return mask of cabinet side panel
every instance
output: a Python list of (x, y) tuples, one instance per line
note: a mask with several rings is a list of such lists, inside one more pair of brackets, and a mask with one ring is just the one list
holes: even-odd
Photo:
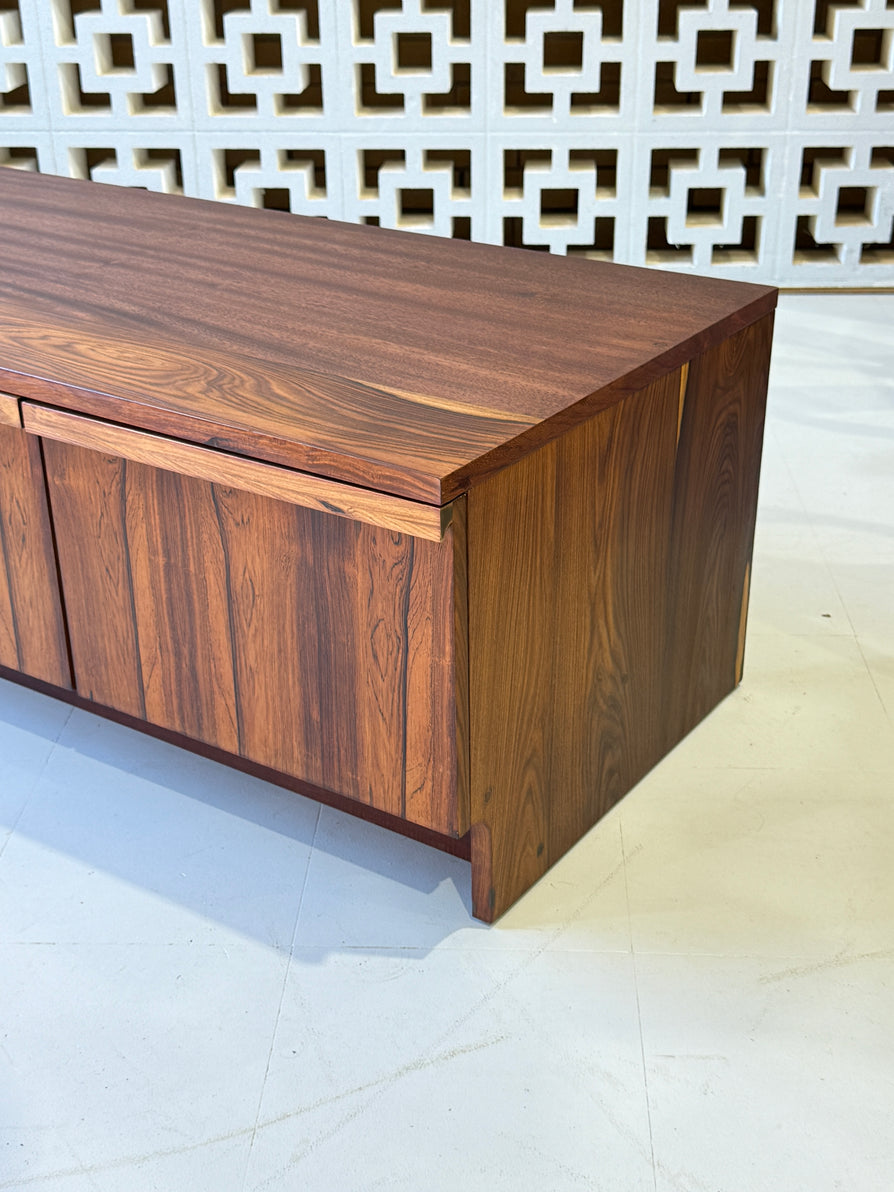
[(436, 543), (141, 464), (115, 461), (92, 450), (52, 443), (52, 469), (93, 478), (77, 488), (57, 477), (52, 483), (74, 535), (80, 523), (82, 542), (61, 560), (65, 589), (90, 594), (102, 620), (128, 625), (136, 656), (129, 668), (98, 646), (89, 627), (72, 629), (77, 685), (98, 701), (320, 787), (447, 834), (456, 831), (456, 749), (452, 691), (452, 537)]
[(470, 623), (473, 867), (476, 837), (490, 842), (492, 874), (488, 891), (473, 873), (476, 915), (495, 918), (556, 861), (659, 757), (663, 738), (660, 703), (667, 571), (680, 374), (675, 372), (576, 428), (552, 444), (472, 490), (469, 497)]
[(554, 443), (470, 490), (468, 508), (472, 841), (475, 914), (490, 921), (508, 907), (735, 685), (740, 676), (749, 565), (752, 546), (771, 328), (767, 319), (568, 432)]
[(39, 442), (20, 429), (0, 424), (0, 664), (61, 687), (71, 687), (71, 676), (57, 578), (57, 570), (47, 506)]
[(692, 361), (683, 403), (674, 482), (674, 506), (667, 586), (670, 599), (665, 682), (666, 748), (670, 749), (741, 680), (745, 630), (773, 321), (772, 314)]
[(549, 863), (553, 863), (640, 779), (662, 753), (664, 741), (661, 670), (667, 616), (666, 576), (670, 545), (668, 532), (673, 492), (675, 439), (682, 374), (675, 371), (571, 433), (560, 442), (555, 576), (558, 625), (553, 674), (552, 718), (553, 786), (557, 796), (550, 800)]

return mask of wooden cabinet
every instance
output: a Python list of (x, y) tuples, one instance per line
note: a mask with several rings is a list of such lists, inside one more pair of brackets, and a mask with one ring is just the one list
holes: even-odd
[(75, 697), (246, 764), (471, 859), (474, 914), (492, 922), (740, 680), (775, 290), (389, 233), (0, 171), (1, 249), (14, 264), (0, 283), (0, 479), (0, 665), (7, 676), (38, 678)]

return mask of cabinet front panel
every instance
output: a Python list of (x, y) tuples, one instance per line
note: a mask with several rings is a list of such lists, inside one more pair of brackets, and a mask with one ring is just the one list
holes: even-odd
[(453, 529), (438, 544), (64, 443), (43, 441), (68, 615), (77, 690), (96, 701), (445, 833), (462, 830), (457, 788), (453, 633)]
[(0, 664), (61, 687), (71, 687), (71, 677), (61, 611), (52, 538), (48, 517), (39, 442), (20, 429), (0, 424)]

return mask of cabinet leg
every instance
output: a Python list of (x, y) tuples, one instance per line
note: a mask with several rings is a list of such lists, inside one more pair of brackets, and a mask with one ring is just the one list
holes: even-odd
[(522, 824), (522, 833), (515, 831), (511, 822), (505, 825), (495, 822), (477, 821), (471, 828), (472, 901), (474, 917), (486, 923), (493, 923), (544, 875), (550, 863), (542, 838), (545, 834), (532, 823)]
[(471, 832), (472, 904), (474, 917), (486, 923), (492, 923), (496, 916), (496, 892), (494, 887), (491, 831), (486, 823), (480, 822), (472, 825)]

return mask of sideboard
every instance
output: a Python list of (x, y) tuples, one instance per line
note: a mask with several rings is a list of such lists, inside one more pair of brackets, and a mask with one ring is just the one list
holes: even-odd
[(433, 238), (0, 169), (0, 673), (145, 728), (470, 859), (474, 915), (496, 919), (740, 681), (775, 289)]

